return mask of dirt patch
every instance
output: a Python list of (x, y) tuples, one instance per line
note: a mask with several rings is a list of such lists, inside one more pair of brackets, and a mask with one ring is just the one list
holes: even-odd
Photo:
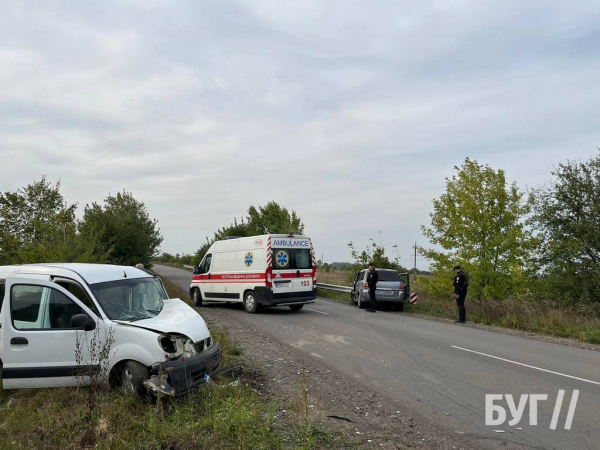
[[(458, 437), (437, 429), (427, 420), (409, 411), (403, 406), (390, 401), (370, 391), (366, 386), (342, 376), (321, 363), (318, 358), (312, 358), (249, 325), (237, 321), (223, 310), (216, 307), (203, 307), (197, 309), (211, 325), (227, 329), (228, 334), (237, 341), (243, 350), (242, 360), (245, 366), (244, 380), (253, 386), (265, 402), (277, 404), (276, 419), (290, 423), (303, 420), (306, 414), (318, 428), (344, 437), (350, 445), (364, 448), (393, 449), (420, 448), (427, 449), (463, 449), (469, 447)], [(302, 396), (304, 385), (308, 392), (308, 396)]]

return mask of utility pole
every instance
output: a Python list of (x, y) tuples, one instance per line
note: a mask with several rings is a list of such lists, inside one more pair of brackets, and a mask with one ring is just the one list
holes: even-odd
[(416, 275), (417, 267), (416, 263), (417, 259), (417, 243), (415, 240), (414, 251), (414, 272)]
[(382, 238), (381, 231), (378, 231), (379, 236), (380, 240), (380, 246), (383, 247)]

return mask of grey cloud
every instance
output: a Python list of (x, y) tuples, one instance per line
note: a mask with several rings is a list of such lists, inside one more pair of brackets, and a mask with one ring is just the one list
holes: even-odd
[(49, 179), (62, 179), (67, 200), (84, 205), (126, 188), (145, 201), (152, 215), (159, 219), (165, 238), (163, 249), (174, 252), (192, 252), (217, 228), (242, 215), (250, 204), (263, 204), (273, 199), (299, 212), (325, 259), (348, 259), (347, 241), (364, 242), (381, 230), (386, 244), (397, 243), (405, 253), (415, 240), (422, 241), (419, 225), (427, 222), (432, 198), (444, 191), (444, 178), (467, 156), (506, 170), (508, 177), (530, 187), (547, 179), (553, 164), (569, 157), (588, 157), (599, 143), (597, 106), (600, 96), (596, 81), (600, 62), (597, 50), (600, 7), (589, 2), (446, 1), (308, 2), (235, 1), (167, 3), (143, 0), (122, 2), (5, 2), (0, 8), (0, 83), (6, 88), (0, 89), (0, 157), (11, 164), (0, 164), (0, 190), (13, 190), (47, 173)]

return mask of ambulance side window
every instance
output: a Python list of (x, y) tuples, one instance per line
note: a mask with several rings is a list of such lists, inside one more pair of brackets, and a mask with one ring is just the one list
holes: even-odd
[(206, 255), (204, 263), (202, 267), (201, 268), (201, 273), (208, 273), (210, 269), (212, 258), (212, 254), (207, 254), (209, 255)]

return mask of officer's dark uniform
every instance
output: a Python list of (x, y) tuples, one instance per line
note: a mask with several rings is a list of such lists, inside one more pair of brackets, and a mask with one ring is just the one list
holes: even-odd
[(378, 273), (376, 269), (372, 271), (368, 271), (367, 279), (367, 283), (369, 287), (369, 292), (370, 300), (369, 311), (376, 312), (376, 302), (377, 304), (376, 295), (376, 287), (378, 280)]
[(466, 316), (465, 301), (467, 293), (468, 287), (468, 278), (466, 274), (461, 270), (454, 276), (454, 293), (458, 295), (456, 299), (457, 304), (459, 311), (459, 317), (458, 321), (463, 323), (466, 322)]

